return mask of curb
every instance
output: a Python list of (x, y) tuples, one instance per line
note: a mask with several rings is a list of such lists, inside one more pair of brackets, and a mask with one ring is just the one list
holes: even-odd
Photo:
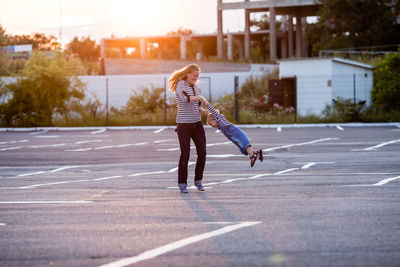
[[(148, 130), (171, 129), (175, 129), (177, 126), (109, 126), (111, 127), (105, 126), (107, 127), (38, 127), (16, 128), (0, 128), (0, 132), (24, 132), (47, 131), (89, 131), (112, 130)], [(243, 128), (251, 129), (252, 128), (311, 128), (334, 127), (395, 127), (400, 128), (400, 122), (392, 122), (390, 123), (332, 123), (310, 124), (237, 124), (238, 127)], [(211, 126), (205, 125), (204, 128), (211, 128)]]

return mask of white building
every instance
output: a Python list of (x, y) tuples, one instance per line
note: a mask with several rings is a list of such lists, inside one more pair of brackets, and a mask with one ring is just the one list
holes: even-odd
[(365, 100), (368, 107), (371, 103), (371, 91), (373, 87), (373, 66), (361, 63), (355, 61), (338, 58), (307, 58), (303, 59), (279, 60), (279, 79), (294, 78), (297, 98), (296, 103), (297, 109), (297, 113), (301, 115), (314, 114), (320, 115), (326, 106), (332, 104), (333, 100), (339, 97), (352, 100), (355, 98), (357, 102)]

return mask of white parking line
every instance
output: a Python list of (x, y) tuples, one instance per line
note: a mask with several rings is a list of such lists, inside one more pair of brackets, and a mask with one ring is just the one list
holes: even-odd
[(8, 224), (4, 223), (0, 223), (0, 226), (6, 226)]
[(233, 225), (226, 226), (222, 228), (213, 231), (182, 239), (165, 245), (157, 248), (146, 251), (136, 256), (125, 258), (106, 264), (99, 266), (102, 267), (119, 267), (126, 266), (146, 260), (148, 260), (169, 252), (203, 240), (231, 232), (242, 228), (256, 225), (262, 223), (258, 221), (256, 222), (241, 222), (237, 224)]
[(91, 132), (91, 134), (97, 134), (105, 132), (107, 130), (104, 128), (96, 131)]
[(44, 130), (42, 131), (30, 133), (30, 135), (36, 135), (46, 133), (48, 132), (48, 130)]
[(0, 204), (82, 204), (91, 203), (94, 201), (87, 201), (83, 200), (81, 201), (1, 201)]
[(361, 150), (367, 151), (372, 150), (376, 150), (378, 148), (382, 147), (386, 145), (392, 144), (398, 142), (400, 142), (400, 139), (396, 139), (398, 140), (393, 140), (379, 144), (375, 146), (369, 147)]
[(336, 126), (336, 127), (338, 130), (343, 131), (344, 129), (339, 125)]
[(161, 128), (157, 130), (152, 133), (156, 133), (154, 134), (159, 133), (165, 130), (165, 128)]
[(396, 176), (398, 177), (387, 178), (380, 181), (374, 184), (359, 184), (349, 185), (345, 185), (343, 186), (354, 187), (362, 187), (377, 186), (381, 186), (386, 184), (390, 182), (395, 180), (400, 179), (400, 176)]
[(0, 151), (13, 150), (21, 149), (21, 147), (7, 147), (9, 148), (4, 148), (0, 149)]
[[(174, 167), (176, 168), (173, 168), (167, 171), (170, 172), (174, 172), (178, 170), (178, 167)], [(189, 166), (193, 165), (197, 162), (192, 161), (194, 162), (189, 162), (188, 165)]]
[(292, 168), (288, 169), (280, 171), (273, 173), (274, 175), (278, 175), (282, 174), (296, 170), (300, 169), (298, 168)]
[(269, 152), (267, 151), (272, 151), (284, 148), (287, 148), (295, 146), (299, 146), (311, 144), (332, 140), (339, 140), (339, 138), (321, 138), (323, 139), (319, 139), (307, 142), (295, 144), (291, 144), (283, 146), (270, 148), (266, 149), (265, 149), (262, 151)]

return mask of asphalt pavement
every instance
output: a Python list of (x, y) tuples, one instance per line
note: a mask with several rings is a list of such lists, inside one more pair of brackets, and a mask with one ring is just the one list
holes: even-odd
[(264, 162), (258, 162), (251, 169), (248, 157), (241, 155), (237, 147), (214, 129), (206, 128), (207, 144), (207, 159), (203, 183), (207, 191), (199, 193), (193, 186), (196, 150), (192, 147), (189, 168), (189, 194), (180, 194), (177, 185), (177, 164), (180, 151), (176, 133), (172, 128), (99, 130), (0, 132), (0, 266), (238, 266), (400, 266), (400, 128), (390, 124), (386, 127), (354, 127), (244, 128), (254, 149), (264, 149)]

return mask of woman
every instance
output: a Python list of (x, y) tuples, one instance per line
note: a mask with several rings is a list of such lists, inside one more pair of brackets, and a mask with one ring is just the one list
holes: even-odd
[(206, 140), (205, 133), (201, 119), (201, 114), (208, 115), (208, 111), (204, 110), (199, 103), (200, 99), (208, 104), (204, 97), (200, 96), (200, 90), (196, 83), (200, 73), (200, 68), (194, 64), (190, 64), (174, 72), (169, 80), (169, 85), (170, 91), (175, 92), (178, 113), (176, 118), (177, 126), (177, 132), (181, 151), (178, 168), (178, 185), (181, 193), (188, 193), (187, 188), (188, 164), (190, 153), (190, 140), (192, 139), (196, 147), (197, 155), (197, 159), (195, 171), (194, 183), (199, 191), (204, 191), (204, 188), (202, 184), (203, 174), (206, 158)]

